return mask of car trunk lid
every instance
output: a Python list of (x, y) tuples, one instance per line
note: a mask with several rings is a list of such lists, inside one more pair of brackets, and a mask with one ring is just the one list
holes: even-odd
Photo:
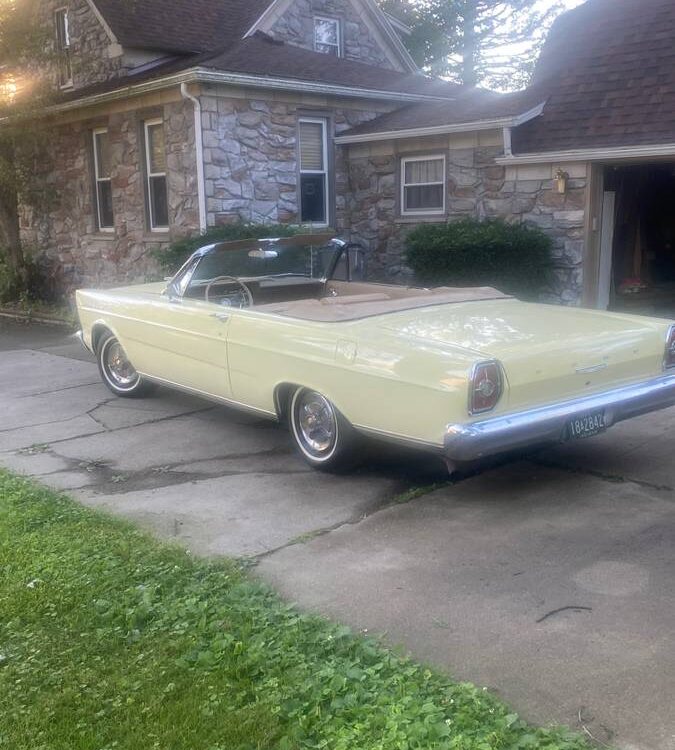
[(402, 336), (438, 345), (459, 346), (474, 353), (477, 359), (497, 359), (503, 364), (508, 388), (496, 411), (520, 409), (603, 391), (658, 374), (662, 368), (668, 322), (654, 319), (545, 305), (526, 304), (513, 299), (431, 307), (391, 316), (382, 322), (383, 327)]

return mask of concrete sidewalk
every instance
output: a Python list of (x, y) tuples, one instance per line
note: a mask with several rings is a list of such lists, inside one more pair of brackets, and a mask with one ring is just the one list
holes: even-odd
[(84, 503), (120, 514), (199, 553), (250, 557), (261, 576), (302, 607), (371, 631), (386, 632), (388, 640), (459, 677), (490, 687), (527, 718), (538, 723), (561, 722), (591, 733), (598, 741), (624, 748), (675, 750), (675, 462), (675, 409), (626, 423), (597, 438), (551, 450), (409, 500), (408, 489), (441, 480), (436, 464), (413, 454), (391, 454), (352, 476), (337, 478), (310, 472), (291, 450), (287, 434), (280, 427), (162, 389), (155, 397), (138, 401), (117, 400), (100, 384), (96, 367), (78, 345), (59, 331), (0, 322), (0, 464), (67, 491)]

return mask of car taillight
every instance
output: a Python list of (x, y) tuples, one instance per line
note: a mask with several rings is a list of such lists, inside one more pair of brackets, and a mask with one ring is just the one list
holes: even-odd
[(502, 370), (499, 362), (492, 360), (476, 364), (473, 369), (470, 384), (470, 400), (469, 407), (471, 415), (487, 412), (495, 408), (503, 392), (503, 383)]
[(675, 368), (675, 325), (672, 325), (669, 331), (667, 339), (664, 363), (665, 368)]

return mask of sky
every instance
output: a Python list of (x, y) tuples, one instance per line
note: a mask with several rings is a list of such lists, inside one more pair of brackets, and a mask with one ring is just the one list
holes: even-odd
[[(581, 4), (584, 0), (562, 0), (562, 4), (569, 8), (573, 8)], [(541, 4), (543, 8), (550, 7), (555, 4), (559, 0), (543, 0)]]

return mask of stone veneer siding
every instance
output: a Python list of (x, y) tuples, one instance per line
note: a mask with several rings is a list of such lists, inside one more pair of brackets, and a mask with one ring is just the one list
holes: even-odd
[[(298, 190), (298, 120), (303, 116), (326, 117), (336, 134), (381, 114), (387, 108), (371, 103), (350, 105), (344, 102), (329, 103), (325, 100), (278, 95), (258, 98), (239, 98), (230, 93), (226, 95), (201, 95), (206, 197), (207, 201), (207, 224), (211, 226), (232, 223), (240, 220), (261, 223), (299, 223)], [(346, 165), (342, 152), (338, 149), (333, 170), (335, 216), (330, 217), (338, 229), (345, 227), (345, 196), (347, 185)]]
[[(27, 247), (35, 248), (53, 262), (58, 274), (57, 286), (66, 291), (82, 286), (127, 282), (140, 282), (156, 277), (158, 269), (150, 251), (166, 246), (169, 241), (199, 227), (197, 196), (193, 109), (190, 103), (179, 100), (157, 108), (117, 113), (53, 127), (50, 143), (51, 166), (45, 164), (44, 180), (50, 187), (52, 200), (36, 207), (25, 205), (20, 210), (21, 237)], [(143, 141), (143, 121), (163, 115), (165, 126), (170, 231), (166, 233), (151, 233), (147, 227)], [(98, 232), (96, 225), (92, 157), (92, 128), (108, 126), (111, 148), (113, 205), (115, 232)]]
[(296, 0), (271, 27), (270, 34), (276, 39), (308, 49), (314, 49), (314, 19), (316, 15), (339, 19), (342, 27), (342, 49), (344, 58), (391, 69), (400, 69), (393, 64), (350, 0)]
[[(572, 164), (507, 167), (496, 164), (495, 157), (502, 155), (501, 134), (488, 132), (463, 136), (382, 142), (344, 147), (348, 180), (345, 210), (345, 224), (350, 230), (350, 238), (365, 244), (372, 252), (372, 269), (376, 276), (407, 278), (412, 274), (403, 261), (406, 234), (421, 221), (437, 222), (468, 216), (479, 218), (501, 217), (514, 222), (527, 222), (537, 225), (552, 237), (555, 263), (554, 284), (544, 297), (544, 301), (579, 304), (582, 295), (585, 219), (588, 179), (586, 165)], [(447, 161), (447, 216), (422, 219), (400, 217), (400, 159), (405, 155), (445, 153)], [(559, 166), (570, 174), (567, 193), (563, 195), (555, 191), (554, 174)]]
[[(69, 26), (71, 45), (71, 59), (73, 78), (73, 87), (77, 88), (109, 79), (127, 72), (128, 68), (124, 64), (121, 46), (113, 45), (107, 33), (86, 0), (43, 0), (39, 7), (39, 23), (45, 28), (53, 51), (55, 42), (55, 30), (54, 13), (56, 9), (67, 7), (69, 11)], [(56, 85), (59, 76), (53, 68), (50, 72), (50, 77)]]

